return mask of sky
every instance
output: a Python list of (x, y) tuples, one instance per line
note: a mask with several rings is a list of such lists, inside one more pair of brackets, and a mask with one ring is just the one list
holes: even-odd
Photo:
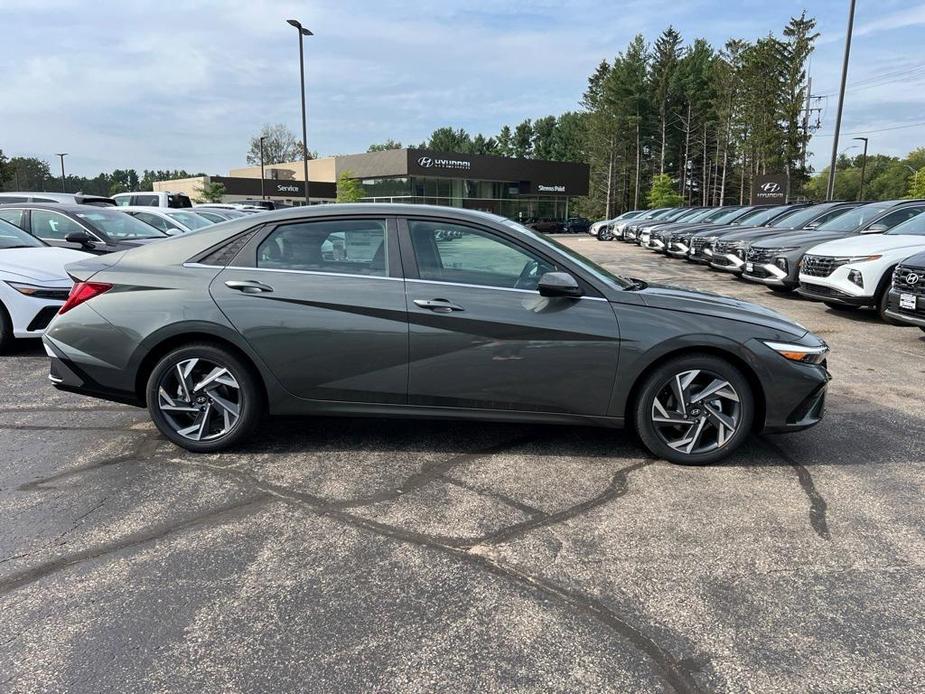
[[(702, 36), (718, 47), (731, 37), (751, 39), (781, 31), (789, 18), (805, 9), (816, 18), (821, 36), (812, 60), (813, 93), (821, 95), (822, 123), (810, 146), (817, 169), (830, 157), (849, 0), (620, 0), (498, 0), (398, 2), (394, 0), (190, 0), (156, 3), (127, 0), (0, 0), (0, 147), (7, 156), (39, 156), (57, 168), (56, 152), (68, 152), (67, 172), (90, 176), (116, 168), (183, 169), (219, 175), (243, 164), (249, 140), (264, 123), (284, 123), (295, 132), (301, 131), (297, 32), (284, 21), (295, 17), (316, 34), (305, 41), (310, 149), (325, 155), (364, 152), (369, 144), (391, 138), (413, 145), (426, 139), (435, 128), (448, 125), (492, 136), (505, 124), (576, 109), (588, 77), (601, 59), (612, 59), (639, 32), (651, 41), (670, 23), (689, 41)], [(869, 136), (871, 152), (901, 155), (925, 142), (925, 61), (920, 38), (925, 27), (925, 3), (902, 0), (859, 0), (840, 149), (858, 145), (851, 136)]]

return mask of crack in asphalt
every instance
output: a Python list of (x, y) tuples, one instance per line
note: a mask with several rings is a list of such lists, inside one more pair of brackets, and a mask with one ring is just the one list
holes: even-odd
[[(194, 468), (232, 479), (253, 495), (244, 500), (177, 522), (162, 523), (112, 542), (94, 546), (10, 575), (0, 580), (0, 597), (52, 574), (83, 562), (142, 545), (191, 529), (219, 524), (240, 518), (274, 498), (379, 536), (441, 552), (527, 588), (558, 604), (570, 612), (590, 617), (627, 642), (651, 661), (660, 677), (676, 692), (700, 692), (698, 684), (686, 667), (659, 644), (620, 616), (602, 601), (500, 561), (491, 555), (492, 548), (519, 538), (532, 531), (561, 523), (600, 507), (626, 494), (629, 474), (655, 462), (646, 460), (618, 470), (604, 490), (590, 499), (553, 513), (548, 513), (499, 494), (488, 493), (448, 475), (454, 468), (537, 440), (535, 436), (524, 436), (423, 466), (421, 470), (405, 479), (399, 487), (359, 498), (336, 501), (261, 480), (253, 475), (228, 465), (193, 462), (153, 455), (161, 442), (156, 433), (144, 432), (144, 436), (133, 444), (130, 451), (19, 486), (22, 491), (55, 488), (52, 483), (107, 466), (140, 461)], [(441, 481), (468, 489), (480, 495), (500, 501), (529, 515), (529, 519), (476, 538), (445, 537), (401, 528), (357, 515), (349, 511), (392, 501), (432, 483)]]
[(827, 523), (827, 503), (817, 488), (811, 474), (807, 468), (792, 457), (778, 444), (765, 438), (761, 438), (761, 440), (770, 451), (776, 455), (796, 472), (800, 485), (810, 502), (809, 515), (810, 524), (817, 536), (825, 540), (830, 540), (831, 538)]

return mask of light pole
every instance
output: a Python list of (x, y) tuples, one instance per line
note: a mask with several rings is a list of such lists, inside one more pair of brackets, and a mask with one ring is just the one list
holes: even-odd
[(61, 172), (62, 192), (66, 192), (65, 177), (64, 158), (69, 153), (55, 153), (60, 158)]
[(307, 148), (307, 129), (305, 87), (304, 55), (303, 40), (303, 36), (311, 36), (314, 34), (308, 29), (303, 27), (298, 20), (290, 19), (286, 22), (296, 28), (299, 33), (299, 48), (301, 95), (302, 128), (303, 136), (303, 161), (304, 177), (305, 205), (309, 206), (308, 146)]
[(835, 174), (836, 163), (838, 152), (839, 139), (843, 108), (853, 28), (856, 0), (850, 0), (849, 17), (846, 37), (842, 71), (834, 132), (832, 152), (826, 199), (830, 200), (834, 197)]
[(264, 142), (267, 137), (259, 137), (260, 156), (261, 178), (261, 199), (266, 199), (265, 190), (264, 160)]
[(864, 141), (860, 182), (860, 187), (858, 201), (862, 201), (864, 198), (864, 192), (865, 178), (868, 144), (868, 137), (855, 137), (854, 140), (860, 141)]
[(913, 183), (913, 187), (917, 190), (918, 186), (918, 181), (919, 171), (910, 165), (905, 164), (906, 168), (907, 168), (913, 173), (914, 177)]

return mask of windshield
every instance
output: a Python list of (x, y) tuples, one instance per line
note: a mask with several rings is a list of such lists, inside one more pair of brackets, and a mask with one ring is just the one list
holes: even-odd
[(0, 250), (4, 249), (42, 247), (48, 245), (35, 237), (12, 224), (4, 220), (0, 220)]
[(917, 214), (916, 216), (901, 223), (889, 230), (885, 232), (885, 235), (906, 235), (925, 236), (925, 215), (921, 214)]
[(190, 230), (197, 230), (212, 225), (212, 222), (192, 212), (168, 211), (164, 213), (181, 223)]
[(805, 208), (799, 208), (773, 221), (769, 226), (774, 228), (787, 229), (802, 229), (814, 219), (824, 213), (830, 206), (812, 206)]
[(753, 208), (738, 208), (727, 212), (713, 220), (715, 224), (728, 224), (740, 219), (746, 219), (757, 211)]
[(506, 218), (501, 220), (503, 224), (519, 232), (527, 235), (532, 239), (563, 254), (574, 260), (589, 272), (602, 281), (617, 288), (624, 289), (633, 285), (632, 281), (610, 272), (579, 253), (551, 238), (536, 232), (512, 220)]
[(704, 210), (700, 210), (694, 214), (677, 221), (692, 222), (700, 222), (705, 221), (712, 215), (714, 215), (718, 212), (714, 209), (708, 209)]
[(744, 216), (744, 217), (737, 221), (737, 223), (747, 220), (750, 226), (760, 226), (779, 215), (784, 208), (777, 206), (769, 208), (761, 208), (753, 214)]
[(696, 220), (699, 222), (708, 222), (713, 223), (727, 216), (733, 215), (741, 211), (741, 208), (736, 207), (735, 209), (725, 208), (713, 209), (707, 210), (703, 216)]
[(122, 240), (152, 238), (160, 238), (164, 236), (160, 231), (124, 212), (112, 210), (106, 211), (94, 207), (93, 211), (77, 212), (75, 216), (89, 223), (92, 227), (113, 239)]
[(817, 227), (817, 231), (853, 231), (868, 223), (873, 219), (892, 206), (888, 204), (878, 203), (872, 203), (855, 208)]

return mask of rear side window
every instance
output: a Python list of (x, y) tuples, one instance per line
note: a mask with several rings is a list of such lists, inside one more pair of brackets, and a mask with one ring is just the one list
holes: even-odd
[(168, 207), (175, 208), (189, 208), (193, 206), (190, 199), (186, 194), (172, 194), (168, 196)]
[(166, 233), (174, 231), (184, 231), (179, 225), (165, 218), (158, 215), (142, 212), (134, 212), (133, 215), (138, 219)]
[(157, 195), (133, 195), (131, 199), (132, 200), (131, 205), (147, 206), (159, 206), (159, 199)]
[(354, 274), (387, 277), (388, 253), (385, 220), (326, 220), (283, 225), (276, 228), (257, 248), (257, 266), (261, 268), (324, 272), (338, 274)]
[(0, 208), (0, 218), (15, 225), (20, 228), (23, 228), (23, 211), (16, 209), (6, 209)]
[(27, 198), (22, 196), (0, 196), (0, 204), (17, 203), (22, 203), (27, 201)]
[(37, 237), (45, 239), (64, 240), (68, 234), (76, 232), (87, 232), (84, 228), (77, 222), (59, 213), (46, 210), (33, 209), (31, 213), (31, 232)]

